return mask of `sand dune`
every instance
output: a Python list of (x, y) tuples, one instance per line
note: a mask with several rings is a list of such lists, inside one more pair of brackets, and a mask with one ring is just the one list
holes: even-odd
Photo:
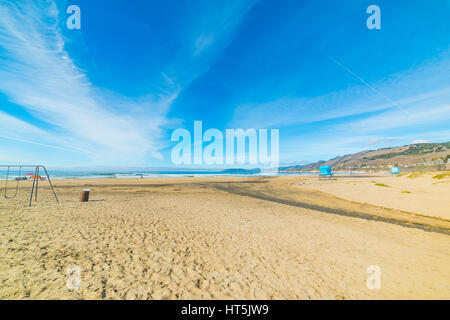
[[(338, 208), (357, 206), (359, 211), (395, 215), (396, 211), (339, 199), (339, 203), (329, 200), (338, 198), (313, 190), (314, 180), (304, 190), (297, 185), (308, 182), (303, 178), (238, 178), (66, 180), (54, 181), (62, 203), (55, 205), (47, 188), (40, 191), (38, 203), (29, 208), (25, 205), (26, 195), (22, 189), (17, 199), (0, 201), (0, 299), (199, 299), (371, 299), (450, 298), (450, 237), (444, 232), (426, 231), (413, 225), (407, 227), (394, 223), (332, 213), (264, 199), (268, 195), (308, 204), (326, 208)], [(381, 290), (369, 290), (366, 285), (367, 269), (371, 264), (381, 267)], [(81, 271), (81, 290), (67, 288), (68, 272), (73, 265)], [(78, 192), (87, 185), (92, 189), (91, 203), (78, 203)], [(438, 228), (445, 230), (446, 219), (437, 220)]]

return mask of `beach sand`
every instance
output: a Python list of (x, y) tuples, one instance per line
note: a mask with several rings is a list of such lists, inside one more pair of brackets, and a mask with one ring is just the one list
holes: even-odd
[[(54, 180), (61, 204), (55, 203), (48, 188), (41, 182), (38, 200), (31, 208), (27, 207), (27, 193), (22, 188), (17, 198), (9, 200), (0, 199), (0, 299), (311, 299), (450, 299), (450, 229), (448, 217), (448, 199), (450, 184), (446, 183), (426, 187), (421, 180), (385, 177), (342, 178), (318, 183), (317, 177), (291, 177), (269, 178), (186, 178), (78, 180)], [(381, 288), (372, 290), (367, 287), (368, 269), (373, 264), (381, 269)], [(91, 202), (78, 203), (80, 189), (91, 188)], [(80, 290), (67, 285), (74, 284), (72, 270), (80, 270)], [(410, 194), (390, 194), (408, 189)], [(372, 180), (391, 187), (375, 186)], [(421, 195), (422, 188), (429, 188)]]
[(299, 187), (319, 190), (347, 200), (366, 203), (384, 207), (397, 209), (424, 215), (439, 217), (450, 220), (450, 176), (442, 179), (432, 178), (439, 175), (435, 172), (423, 173), (411, 173), (398, 176), (387, 176), (351, 177), (339, 178), (329, 181), (320, 181), (317, 179), (310, 179), (300, 182)]

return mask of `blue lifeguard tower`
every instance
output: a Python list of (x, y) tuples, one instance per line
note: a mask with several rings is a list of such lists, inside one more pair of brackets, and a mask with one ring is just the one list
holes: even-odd
[(392, 167), (391, 169), (391, 173), (394, 175), (396, 175), (400, 174), (400, 168), (398, 167)]
[(319, 169), (320, 170), (319, 179), (330, 179), (333, 175), (333, 173), (331, 171), (332, 167), (330, 166), (320, 166)]

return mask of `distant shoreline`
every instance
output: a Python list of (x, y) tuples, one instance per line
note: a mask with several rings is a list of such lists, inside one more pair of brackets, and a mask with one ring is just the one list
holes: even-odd
[[(50, 178), (53, 180), (70, 179), (143, 179), (166, 178), (180, 178), (187, 177), (185, 178), (218, 177), (259, 177), (282, 176), (294, 176), (298, 175), (303, 176), (317, 176), (320, 172), (292, 172), (287, 171), (283, 172), (270, 172), (248, 173), (233, 173), (207, 172), (203, 173), (195, 172), (172, 172), (150, 173), (142, 173), (138, 172), (128, 173), (116, 173), (112, 172), (106, 173), (99, 172), (85, 173), (81, 172), (73, 173), (69, 172), (65, 173), (55, 173), (49, 172)], [(371, 174), (366, 172), (356, 171), (339, 171), (334, 173), (337, 176), (349, 175), (353, 176), (362, 175), (366, 176)], [(8, 181), (15, 181), (15, 178), (19, 175), (16, 173), (10, 173)], [(0, 177), (0, 181), (5, 181), (6, 175), (1, 173)], [(388, 174), (387, 170), (386, 172), (380, 172), (377, 174), (384, 173)]]

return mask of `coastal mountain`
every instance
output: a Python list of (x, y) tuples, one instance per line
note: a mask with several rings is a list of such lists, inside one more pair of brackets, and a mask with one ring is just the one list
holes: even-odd
[(261, 172), (261, 169), (259, 168), (250, 169), (236, 168), (237, 169), (232, 168), (230, 169), (226, 169), (220, 172), (220, 173), (229, 174), (256, 174)]
[(289, 166), (279, 167), (279, 171), (298, 171), (302, 170), (305, 166), (306, 165), (293, 165)]
[(450, 169), (450, 141), (443, 143), (420, 143), (397, 147), (386, 148), (375, 150), (370, 150), (348, 155), (341, 156), (325, 161), (320, 161), (299, 167), (293, 167), (283, 168), (282, 171), (307, 171), (318, 170), (319, 166), (330, 165), (335, 170), (362, 169), (365, 170), (382, 170), (387, 169), (393, 166), (398, 166), (412, 170), (436, 169), (441, 170)]

